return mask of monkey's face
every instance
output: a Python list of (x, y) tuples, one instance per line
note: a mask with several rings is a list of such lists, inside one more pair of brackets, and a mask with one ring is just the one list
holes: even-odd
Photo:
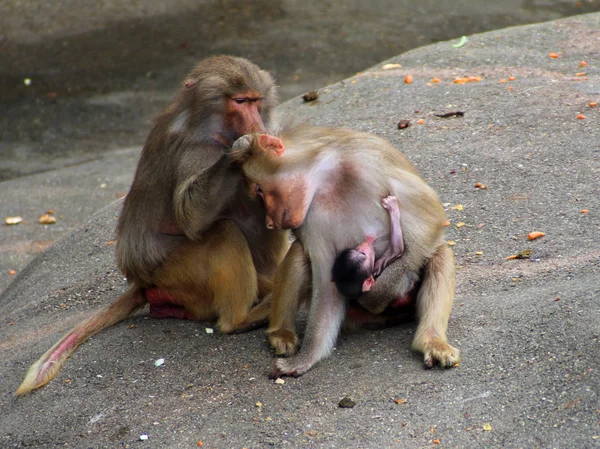
[(306, 215), (306, 189), (298, 186), (294, 187), (293, 183), (283, 186), (278, 183), (272, 184), (251, 182), (250, 189), (263, 200), (266, 211), (266, 225), (268, 229), (294, 229), (300, 226), (303, 222)]
[(224, 118), (223, 130), (216, 139), (227, 146), (231, 146), (235, 140), (246, 134), (261, 133), (265, 133), (265, 125), (261, 114), (262, 110), (262, 95), (258, 92), (249, 91), (234, 95), (230, 98), (226, 98), (226, 112)]

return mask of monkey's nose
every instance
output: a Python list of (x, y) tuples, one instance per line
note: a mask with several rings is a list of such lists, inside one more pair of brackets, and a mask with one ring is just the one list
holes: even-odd
[(266, 218), (266, 225), (267, 229), (274, 229), (274, 223), (272, 219), (268, 216)]

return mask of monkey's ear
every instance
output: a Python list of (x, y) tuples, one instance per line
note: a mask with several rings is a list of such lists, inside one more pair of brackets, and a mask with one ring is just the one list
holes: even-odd
[(198, 80), (196, 79), (190, 79), (192, 78), (188, 79), (184, 82), (184, 86), (182, 86), (186, 89), (189, 89), (195, 86), (198, 82)]
[(277, 156), (281, 156), (285, 150), (285, 147), (282, 141), (277, 137), (266, 134), (260, 134), (258, 140), (258, 144), (260, 148), (267, 152), (273, 153)]

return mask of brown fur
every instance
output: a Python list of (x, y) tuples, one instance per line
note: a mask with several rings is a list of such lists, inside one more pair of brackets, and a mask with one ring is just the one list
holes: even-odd
[(117, 264), (131, 284), (131, 289), (108, 307), (76, 327), (32, 366), (17, 393), (22, 394), (44, 385), (56, 375), (62, 363), (80, 343), (95, 333), (125, 318), (150, 301), (150, 314), (201, 320), (219, 320), (220, 331), (231, 332), (251, 328), (269, 316), (268, 304), (250, 310), (253, 304), (271, 291), (273, 273), (289, 247), (287, 231), (268, 231), (264, 225), (264, 207), (258, 202), (248, 197), (239, 167), (232, 166), (227, 154), (235, 139), (250, 132), (263, 132), (270, 123), (271, 111), (276, 102), (275, 85), (270, 75), (245, 59), (226, 56), (217, 56), (201, 61), (189, 75), (175, 100), (157, 117), (141, 154), (133, 183), (124, 203), (117, 227), (118, 242), (116, 249)]

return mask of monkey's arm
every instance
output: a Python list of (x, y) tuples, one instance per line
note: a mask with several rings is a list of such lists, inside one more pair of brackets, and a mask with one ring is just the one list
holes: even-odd
[(374, 271), (373, 275), (376, 277), (380, 275), (383, 270), (390, 264), (401, 256), (404, 251), (404, 242), (402, 230), (400, 223), (400, 215), (397, 198), (394, 196), (388, 196), (382, 200), (382, 206), (389, 212), (390, 222), (390, 237), (389, 245), (386, 249), (381, 257), (377, 259), (374, 265)]
[(345, 315), (345, 301), (329, 278), (329, 268), (333, 263), (332, 257), (325, 266), (326, 270), (320, 267), (322, 272), (318, 274), (313, 270), (314, 287), (304, 339), (299, 352), (292, 357), (277, 359), (271, 377), (288, 376), (298, 377), (306, 372), (316, 363), (330, 355), (334, 346)]
[(175, 217), (177, 224), (189, 239), (196, 240), (217, 220), (223, 216), (223, 212), (232, 202), (240, 186), (241, 175), (232, 168), (228, 159), (224, 154), (215, 163), (194, 172), (190, 172), (199, 164), (193, 164), (183, 158), (182, 162), (178, 168), (178, 181), (173, 200)]

